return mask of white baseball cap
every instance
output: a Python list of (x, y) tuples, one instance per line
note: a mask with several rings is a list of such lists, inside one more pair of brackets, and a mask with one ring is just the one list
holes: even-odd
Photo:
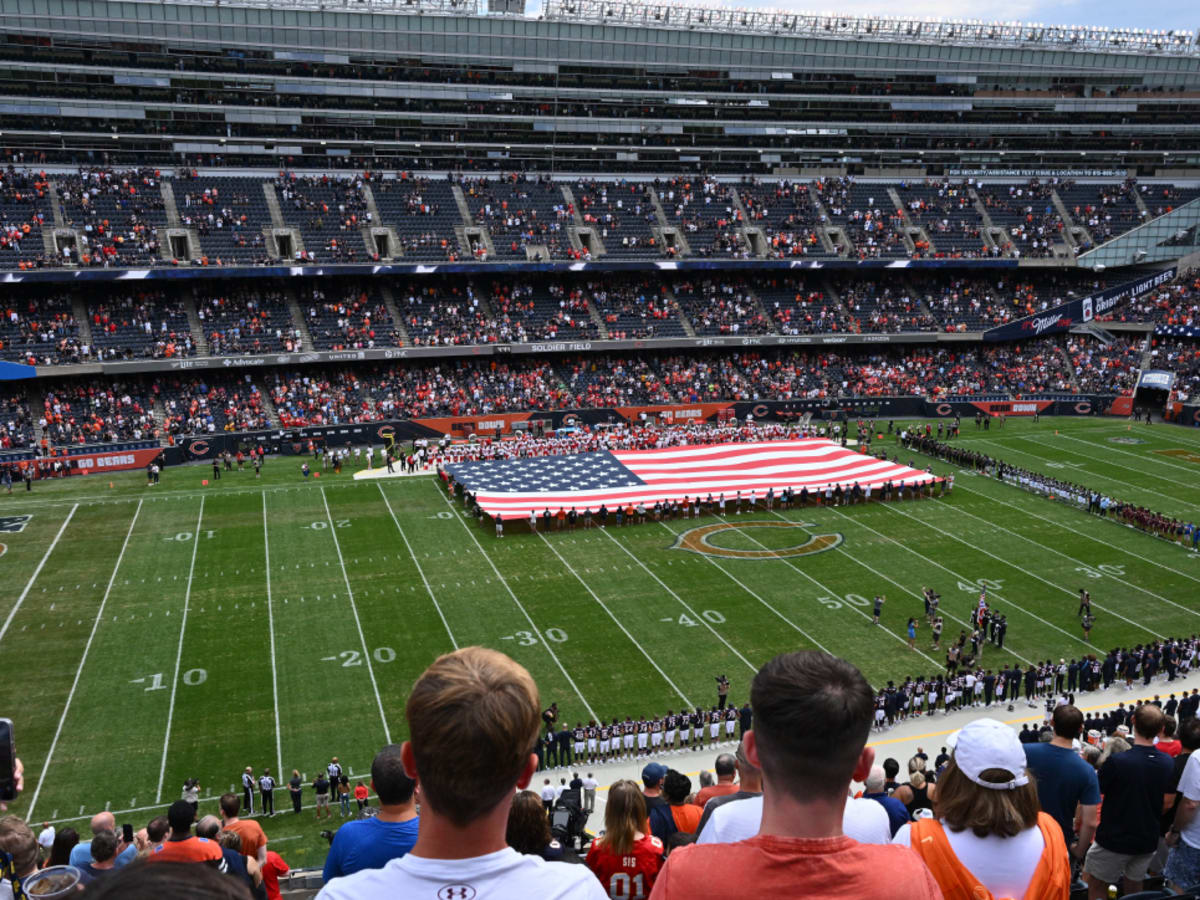
[[(956, 766), (972, 782), (984, 788), (995, 790), (1010, 790), (1030, 784), (1026, 771), (1026, 757), (1021, 743), (1012, 729), (1000, 721), (989, 718), (981, 718), (970, 723), (948, 737), (947, 743), (951, 748)], [(988, 769), (1000, 769), (1012, 774), (1014, 778), (1005, 782), (990, 782), (982, 779), (981, 774)]]

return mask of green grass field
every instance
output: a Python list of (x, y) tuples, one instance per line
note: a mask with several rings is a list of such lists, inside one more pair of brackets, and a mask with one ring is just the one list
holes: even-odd
[[(361, 776), (379, 745), (405, 738), (403, 707), (409, 685), (437, 654), (474, 643), (500, 648), (525, 665), (570, 722), (715, 703), (714, 675), (728, 673), (739, 704), (756, 667), (780, 651), (817, 646), (856, 662), (873, 683), (942, 668), (925, 630), (914, 653), (902, 638), (906, 618), (922, 613), (920, 590), (926, 583), (942, 593), (947, 636), (954, 636), (973, 608), (982, 583), (1010, 623), (1005, 649), (985, 653), (985, 664), (1023, 663), (1200, 630), (1200, 555), (979, 476), (958, 473), (953, 497), (941, 500), (729, 516), (740, 526), (711, 538), (728, 549), (784, 549), (823, 533), (843, 537), (834, 549), (801, 557), (731, 560), (671, 548), (678, 535), (713, 518), (540, 536), (510, 529), (502, 540), (460, 513), (433, 477), (356, 482), (347, 474), (302, 481), (296, 459), (270, 460), (260, 482), (247, 470), (202, 488), (209, 467), (171, 468), (153, 489), (138, 472), (34, 486), (34, 493), (0, 497), (0, 516), (33, 515), (21, 532), (0, 533), (6, 551), (0, 558), (0, 714), (13, 718), (27, 786), (15, 810), (36, 820), (70, 820), (107, 807), (139, 826), (177, 797), (185, 777), (196, 776), (212, 799), (232, 785), (245, 765), (310, 776), (334, 754)], [(970, 421), (961, 440), (1015, 464), (1066, 477), (1183, 517), (1200, 517), (1200, 431), (1101, 420), (1046, 419), (977, 432)], [(274, 819), (266, 830), (293, 864), (320, 863), (326, 846), (312, 818)], [(1091, 590), (1098, 619), (1089, 648), (1074, 613), (1081, 586)], [(870, 597), (888, 595), (882, 627), (870, 628)], [(752, 523), (787, 520), (799, 528), (755, 528)]]

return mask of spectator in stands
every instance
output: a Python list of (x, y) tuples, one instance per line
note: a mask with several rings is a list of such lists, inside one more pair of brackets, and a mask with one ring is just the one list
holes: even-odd
[(89, 882), (98, 878), (105, 877), (115, 871), (118, 849), (121, 843), (120, 836), (114, 831), (103, 831), (94, 835), (90, 843), (91, 861), (80, 868)]
[(549, 862), (562, 861), (576, 863), (581, 862), (572, 849), (566, 847), (552, 835), (548, 818), (543, 802), (537, 793), (526, 790), (517, 793), (512, 804), (506, 826), (506, 843), (519, 853), (538, 856)]
[(1184, 752), (1174, 759), (1173, 788), (1169, 793), (1175, 796), (1173, 807), (1165, 816), (1170, 819), (1165, 843), (1171, 848), (1163, 873), (1172, 887), (1181, 892), (1186, 888), (1200, 882), (1200, 816), (1195, 815), (1200, 807), (1200, 758), (1196, 758), (1195, 750), (1200, 749), (1200, 719), (1193, 716), (1184, 720), (1179, 730)]
[(600, 882), (606, 897), (643, 898), (648, 896), (658, 874), (665, 847), (660, 839), (643, 831), (647, 813), (644, 795), (633, 781), (622, 779), (610, 786), (605, 808), (605, 828), (602, 836), (593, 842), (587, 856), (586, 864)]
[(252, 891), (262, 882), (257, 860), (243, 857), (241, 851), (241, 836), (235, 832), (221, 830), (221, 821), (216, 815), (206, 815), (196, 825), (196, 836), (216, 842), (220, 846), (228, 874), (236, 878), (242, 879)]
[(238, 833), (242, 839), (242, 852), (244, 856), (256, 859), (260, 866), (265, 863), (268, 838), (257, 821), (239, 818), (243, 799), (233, 792), (221, 795), (219, 802), (222, 818), (222, 829)]
[(266, 861), (262, 868), (262, 879), (268, 900), (283, 900), (279, 886), (279, 878), (289, 872), (290, 868), (278, 853), (268, 849)]
[[(91, 833), (95, 835), (101, 832), (110, 832), (116, 829), (116, 817), (110, 812), (106, 811), (93, 816), (90, 823)], [(75, 844), (70, 854), (69, 864), (78, 867), (88, 864), (92, 859), (90, 841)], [(126, 865), (135, 859), (137, 851), (136, 846), (123, 844), (118, 851), (116, 866), (120, 867)]]
[(987, 896), (1006, 897), (1035, 897), (1041, 900), (1068, 900), (1073, 876), (1061, 829), (1050, 815), (1039, 811), (1037, 788), (1027, 773), (1023, 746), (1010, 726), (988, 717), (970, 723), (950, 738), (954, 752), (940, 781), (933, 817), (920, 819), (899, 829), (894, 843), (911, 846), (929, 867), (946, 897), (956, 900)]
[(1142, 704), (1133, 714), (1133, 746), (1127, 751), (1109, 756), (1101, 765), (1098, 778), (1104, 809), (1094, 842), (1087, 854), (1084, 867), (1084, 878), (1089, 887), (1089, 900), (1099, 900), (1106, 895), (1108, 886), (1120, 880), (1126, 893), (1140, 891), (1149, 864), (1158, 846), (1160, 817), (1164, 811), (1164, 800), (1172, 773), (1171, 757), (1154, 749), (1154, 739), (1161, 729), (1164, 712), (1156, 704)]
[(468, 647), (438, 658), (419, 678), (410, 693), (405, 710), (411, 738), (401, 748), (405, 772), (419, 784), (422, 804), (418, 841), (410, 853), (380, 869), (363, 871), (328, 883), (319, 894), (324, 900), (385, 898), (432, 895), (447, 884), (469, 883), (479, 896), (519, 896), (600, 900), (605, 894), (585, 870), (517, 853), (505, 844), (505, 829), (515, 788), (527, 788), (538, 764), (532, 749), (538, 737), (541, 708), (536, 686), (528, 671), (501, 653), (480, 647)]
[[(79, 843), (79, 836), (76, 830), (68, 826), (59, 830), (52, 842), (46, 865), (51, 866), (72, 864), (71, 859), (74, 849)], [(82, 865), (87, 863), (78, 863)]]
[(216, 871), (208, 871), (208, 866), (160, 865), (138, 865), (128, 867), (105, 878), (87, 890), (88, 900), (163, 900), (167, 898), (186, 898), (190, 900), (251, 900), (251, 894), (242, 881), (227, 876)]
[[(1083, 714), (1072, 704), (1055, 708), (1051, 721), (1053, 736), (1049, 742), (1023, 743), (1028, 767), (1035, 779), (1041, 809), (1055, 819), (1062, 830), (1065, 842), (1073, 855), (1082, 860), (1091, 844), (1099, 817), (1100, 792), (1095, 770), (1083, 760), (1075, 750), (1073, 742), (1080, 737), (1083, 724)], [(1075, 834), (1074, 823), (1077, 817), (1081, 823), (1079, 834)]]
[(0, 818), (0, 900), (10, 900), (14, 896), (24, 896), (18, 893), (21, 880), (31, 875), (37, 870), (38, 856), (36, 837), (26, 823), (17, 816), (8, 815)]
[(728, 803), (740, 800), (760, 797), (762, 793), (762, 774), (760, 769), (750, 763), (745, 754), (744, 735), (736, 751), (736, 763), (738, 775), (738, 790), (734, 793), (712, 798), (705, 804), (702, 816), (696, 830), (697, 836), (701, 833), (715, 810)]
[(733, 755), (728, 753), (723, 753), (717, 756), (714, 766), (717, 779), (717, 783), (709, 787), (705, 787), (697, 792), (694, 803), (703, 809), (709, 800), (715, 797), (729, 795), (737, 792), (738, 788), (734, 781), (736, 773), (737, 761)]
[(217, 842), (193, 835), (190, 830), (195, 816), (189, 803), (182, 799), (174, 802), (168, 809), (167, 817), (170, 827), (170, 834), (167, 839), (153, 848), (149, 858), (151, 862), (203, 863), (214, 867), (223, 873), (227, 872), (221, 847)]
[(886, 778), (883, 766), (873, 766), (864, 783), (863, 798), (878, 802), (884, 809), (888, 816), (889, 824), (893, 837), (899, 829), (909, 821), (908, 812), (903, 803), (887, 793), (884, 788)]
[[(941, 896), (933, 877), (914, 855), (899, 847), (860, 845), (842, 832), (850, 781), (865, 779), (874, 760), (874, 750), (865, 746), (873, 720), (874, 694), (860, 672), (849, 663), (818, 651), (802, 651), (777, 656), (758, 671), (750, 691), (755, 726), (745, 737), (747, 758), (762, 769), (764, 780), (761, 823), (756, 836), (729, 846), (692, 845), (675, 850), (658, 876), (652, 896), (656, 899), (742, 897), (750, 884), (758, 895), (817, 896), (836, 882), (843, 897), (915, 900)], [(741, 800), (729, 808), (753, 804), (755, 800)], [(885, 812), (872, 801), (863, 801), (875, 807), (887, 822)]]
[(365, 869), (379, 869), (391, 860), (400, 858), (411, 850), (417, 839), (419, 823), (414, 796), (415, 782), (405, 773), (398, 743), (384, 747), (374, 758), (371, 769), (372, 785), (379, 799), (380, 809), (376, 816), (347, 822), (336, 831), (324, 867), (323, 877), (325, 882)]
[(702, 809), (689, 801), (692, 784), (687, 775), (671, 769), (663, 780), (663, 795), (669, 806), (673, 819), (676, 831), (686, 834), (695, 834), (702, 814)]

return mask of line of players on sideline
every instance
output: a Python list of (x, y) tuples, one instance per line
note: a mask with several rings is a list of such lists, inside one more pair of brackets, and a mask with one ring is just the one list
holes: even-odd
[[(665, 715), (638, 719), (627, 716), (624, 721), (614, 718), (611, 723), (579, 722), (572, 728), (556, 729), (552, 718), (536, 749), (542, 768), (566, 767), (586, 760), (589, 764), (640, 759), (665, 752), (689, 750), (704, 751), (706, 739), (710, 744), (737, 740), (736, 729), (742, 734), (750, 728), (752, 714), (748, 702), (741, 708), (723, 703), (708, 710), (698, 706), (694, 712), (668, 710)], [(543, 720), (550, 712), (557, 719), (557, 704), (543, 713)]]

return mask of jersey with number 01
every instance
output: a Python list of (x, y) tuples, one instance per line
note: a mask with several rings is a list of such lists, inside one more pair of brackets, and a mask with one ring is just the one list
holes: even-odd
[(654, 835), (647, 835), (635, 842), (630, 854), (614, 854), (600, 839), (593, 842), (586, 858), (587, 865), (596, 875), (611, 900), (644, 900), (649, 896), (662, 862), (663, 843)]

